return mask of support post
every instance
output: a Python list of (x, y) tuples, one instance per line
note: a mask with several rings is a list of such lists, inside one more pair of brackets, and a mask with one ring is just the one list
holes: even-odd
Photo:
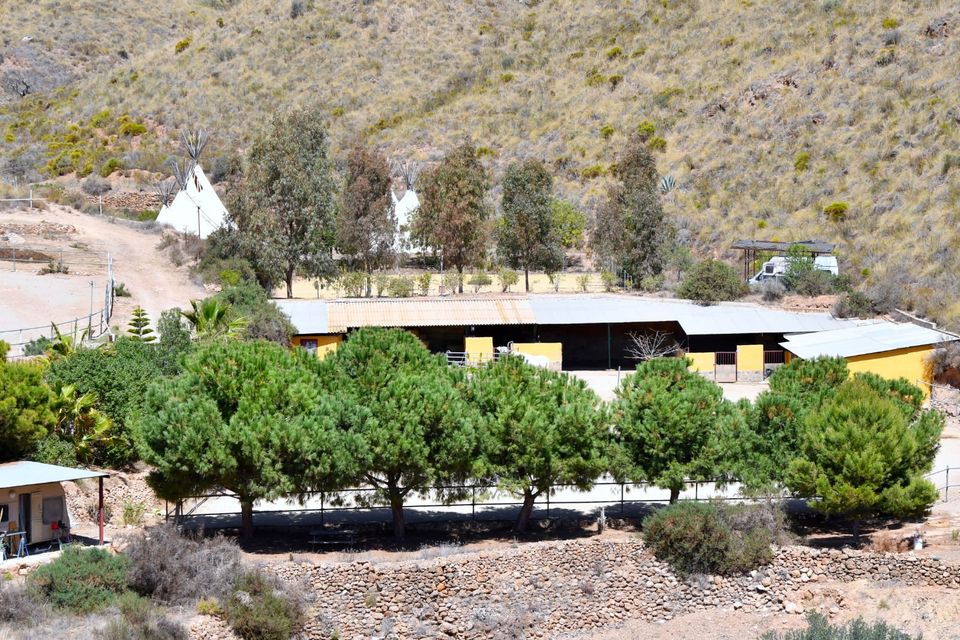
[(950, 473), (950, 469), (949, 464), (946, 468), (945, 477), (945, 491), (944, 502), (949, 502)]
[(607, 343), (608, 365), (608, 370), (612, 369), (612, 338), (611, 327), (609, 323), (607, 325)]
[(98, 491), (99, 495), (98, 506), (99, 542), (99, 546), (104, 544), (104, 503), (103, 480), (103, 475), (98, 478), (99, 482)]

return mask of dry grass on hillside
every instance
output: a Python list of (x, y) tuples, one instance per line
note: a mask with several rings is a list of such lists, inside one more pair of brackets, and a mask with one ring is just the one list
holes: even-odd
[[(680, 0), (591, 2), (560, 0), (521, 3), (514, 0), (388, 2), (384, 0), (303, 0), (303, 14), (292, 18), (292, 4), (249, 0), (173, 0), (162, 5), (118, 0), (105, 12), (102, 3), (51, 1), (13, 4), (0, 30), (6, 50), (0, 74), (18, 64), (54, 65), (75, 91), (40, 107), (6, 95), (5, 127), (19, 116), (31, 125), (5, 131), (4, 157), (45, 161), (44, 145), (63, 134), (65, 122), (84, 124), (106, 108), (114, 120), (126, 113), (150, 129), (143, 137), (100, 132), (126, 165), (159, 168), (173, 146), (168, 133), (184, 125), (203, 125), (216, 131), (212, 157), (243, 149), (276, 109), (316, 101), (328, 107), (337, 148), (363, 134), (392, 155), (432, 161), (464, 137), (476, 143), (496, 175), (515, 157), (540, 156), (554, 168), (562, 194), (591, 211), (601, 196), (617, 149), (642, 120), (650, 120), (665, 145), (658, 158), (661, 172), (675, 176), (677, 189), (666, 197), (666, 208), (701, 252), (730, 256), (726, 248), (734, 237), (835, 240), (845, 269), (875, 295), (957, 324), (960, 314), (955, 274), (960, 262), (960, 6), (947, 1), (813, 0), (786, 2)], [(848, 203), (847, 214), (830, 219), (822, 210), (834, 201)], [(36, 40), (19, 42), (27, 30)]]

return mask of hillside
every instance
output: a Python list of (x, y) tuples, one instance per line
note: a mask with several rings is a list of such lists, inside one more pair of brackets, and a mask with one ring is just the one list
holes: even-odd
[[(56, 173), (98, 171), (113, 157), (120, 166), (160, 170), (175, 146), (178, 127), (203, 125), (215, 133), (206, 164), (226, 166), (226, 158), (243, 149), (279, 108), (316, 101), (328, 108), (337, 148), (361, 135), (376, 143), (391, 157), (432, 161), (464, 137), (478, 145), (496, 177), (514, 157), (540, 156), (554, 167), (562, 194), (590, 212), (604, 193), (607, 170), (625, 139), (644, 120), (652, 122), (665, 145), (657, 160), (662, 173), (674, 176), (678, 188), (665, 198), (667, 210), (700, 252), (735, 258), (726, 248), (734, 238), (794, 239), (815, 238), (839, 242), (843, 268), (880, 302), (907, 306), (957, 327), (960, 315), (955, 274), (960, 265), (960, 6), (956, 2), (906, 1), (613, 0), (355, 1), (178, 0), (157, 4), (118, 0), (106, 11), (102, 2), (42, 0), (36, 3), (5, 3), (0, 66), (3, 142), (0, 171), (34, 181)], [(823, 207), (835, 202), (848, 203), (847, 213), (827, 219)], [(16, 89), (25, 82), (33, 92), (23, 99)]]

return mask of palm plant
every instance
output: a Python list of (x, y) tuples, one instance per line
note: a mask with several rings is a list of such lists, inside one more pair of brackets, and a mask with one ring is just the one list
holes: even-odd
[(82, 348), (83, 343), (88, 337), (89, 329), (84, 329), (79, 336), (68, 334), (63, 334), (55, 324), (51, 323), (52, 340), (44, 352), (47, 359), (52, 361), (63, 357), (67, 357), (71, 355)]
[(189, 324), (195, 339), (200, 340), (240, 337), (247, 325), (247, 319), (240, 317), (234, 317), (231, 305), (222, 303), (214, 298), (208, 298), (201, 300), (191, 300), (191, 310), (181, 312)]
[(75, 385), (63, 385), (54, 396), (53, 404), (56, 415), (56, 432), (61, 438), (74, 444), (78, 461), (88, 463), (93, 460), (96, 448), (108, 443), (112, 437), (110, 433), (112, 425), (110, 419), (96, 408), (96, 395), (92, 393), (79, 394)]

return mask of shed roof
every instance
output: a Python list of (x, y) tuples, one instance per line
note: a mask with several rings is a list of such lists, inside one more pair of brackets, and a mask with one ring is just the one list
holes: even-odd
[(60, 466), (28, 461), (18, 461), (0, 464), (0, 488), (10, 488), (22, 486), (62, 482), (90, 478), (109, 477), (109, 473)]
[(743, 250), (766, 250), (787, 252), (792, 246), (798, 246), (808, 251), (816, 253), (831, 253), (836, 246), (830, 243), (813, 240), (807, 240), (792, 242), (771, 241), (757, 240), (737, 240), (731, 246), (732, 249)]
[(872, 324), (862, 325), (811, 334), (792, 336), (780, 344), (786, 349), (801, 358), (808, 359), (820, 356), (845, 357), (879, 353), (907, 348), (931, 345), (958, 340), (956, 335), (924, 327), (910, 323), (897, 323), (885, 321)]
[(835, 329), (848, 325), (849, 321), (839, 320), (826, 313), (794, 312), (770, 309), (748, 303), (723, 303), (705, 306), (681, 300), (622, 295), (579, 295), (551, 296), (531, 296), (530, 300), (538, 325), (563, 324), (606, 324), (656, 322), (677, 322), (687, 335), (775, 334), (800, 333)]
[(528, 298), (516, 296), (432, 298), (332, 300), (327, 307), (329, 330), (335, 332), (366, 326), (399, 327), (456, 326), (481, 325), (511, 325), (536, 324)]
[(653, 322), (678, 322), (688, 335), (779, 334), (825, 331), (849, 326), (850, 321), (836, 319), (825, 313), (790, 312), (742, 303), (722, 303), (710, 306), (702, 306), (687, 301), (624, 295), (576, 295), (497, 296), (433, 298), (277, 301), (278, 307), (289, 315), (299, 335), (337, 333), (364, 326), (409, 327), (491, 325), (533, 325), (616, 324)]

